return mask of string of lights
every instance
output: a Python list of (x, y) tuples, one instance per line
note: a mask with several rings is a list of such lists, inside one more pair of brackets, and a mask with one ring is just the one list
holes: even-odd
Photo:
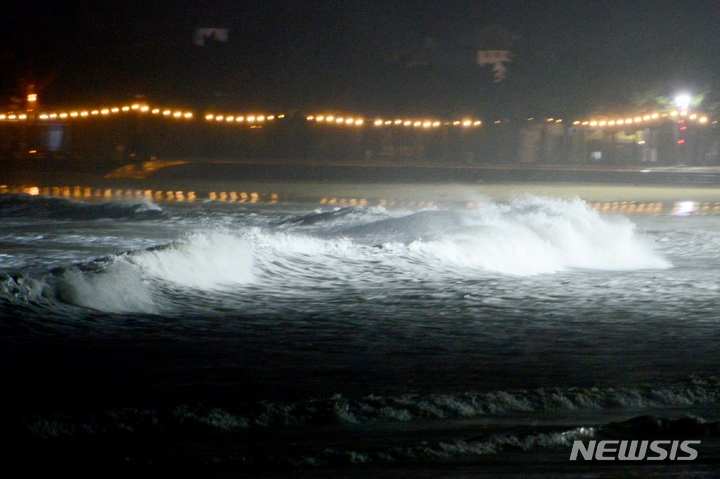
[(708, 123), (708, 116), (701, 114), (689, 114), (686, 112), (673, 111), (669, 113), (656, 113), (639, 116), (629, 116), (624, 118), (620, 118), (612, 120), (608, 119), (596, 119), (581, 121), (573, 121), (574, 126), (604, 127), (621, 126), (631, 126), (669, 119), (675, 119), (679, 117), (686, 117), (690, 120), (694, 120), (701, 124)]
[[(146, 114), (172, 120), (194, 120), (201, 117), (210, 122), (221, 124), (252, 125), (266, 123), (285, 118), (286, 114), (256, 113), (227, 113), (209, 112), (199, 116), (196, 112), (184, 109), (156, 106), (140, 103), (135, 103), (127, 105), (98, 108), (66, 109), (36, 113), (31, 109), (26, 112), (20, 111), (0, 113), (0, 122), (18, 122), (34, 120), (45, 122), (79, 120), (83, 119), (109, 117), (126, 113)], [(308, 122), (325, 125), (361, 127), (367, 126), (380, 127), (408, 127), (429, 129), (444, 126), (462, 127), (466, 128), (483, 126), (483, 122), (479, 119), (467, 118), (451, 120), (424, 118), (386, 118), (378, 117), (372, 120), (367, 120), (363, 116), (324, 113), (305, 116)], [(572, 121), (574, 127), (600, 128), (617, 126), (622, 127), (641, 125), (669, 119), (685, 118), (700, 124), (709, 123), (708, 115), (683, 111), (674, 111), (667, 113), (658, 113), (638, 115), (630, 115), (613, 119), (607, 117)], [(562, 119), (551, 118), (539, 119), (530, 117), (527, 122), (563, 123)], [(495, 120), (494, 125), (508, 123), (508, 120)], [(32, 103), (36, 102), (37, 98), (33, 96)]]

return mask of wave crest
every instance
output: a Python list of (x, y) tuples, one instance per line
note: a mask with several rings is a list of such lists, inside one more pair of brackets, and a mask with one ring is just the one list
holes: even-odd
[(672, 265), (655, 251), (652, 243), (636, 232), (635, 225), (624, 217), (603, 217), (579, 199), (569, 201), (525, 196), (506, 205), (490, 205), (476, 214), (462, 217), (463, 227), (447, 233), (439, 238), (428, 240), (417, 239), (408, 245), (409, 252), (424, 257), (431, 257), (454, 266), (468, 267), (514, 275), (529, 275), (555, 272), (570, 269), (626, 270), (667, 268)]
[(128, 261), (137, 266), (148, 276), (182, 286), (200, 289), (216, 289), (228, 285), (248, 283), (252, 281), (253, 250), (249, 243), (243, 239), (226, 233), (196, 233), (190, 235), (184, 240), (175, 243), (165, 248), (148, 250), (128, 256)]

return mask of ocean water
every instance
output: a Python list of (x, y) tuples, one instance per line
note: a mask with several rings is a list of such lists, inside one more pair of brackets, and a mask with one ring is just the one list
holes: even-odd
[[(469, 209), (449, 205), (423, 209), (343, 207), (302, 203), (257, 204), (219, 203), (87, 202), (38, 196), (0, 194), (0, 383), (3, 393), (0, 434), (5, 464), (116, 468), (123, 471), (171, 471), (224, 476), (264, 472), (305, 477), (378, 476), (418, 477), (428, 468), (449, 477), (475, 477), (478, 473), (523, 477), (546, 470), (547, 477), (605, 477), (641, 471), (637, 477), (711, 477), (718, 460), (720, 385), (720, 216), (603, 216), (581, 201), (529, 196)], [(701, 438), (698, 461), (648, 466), (568, 462), (574, 439)]]

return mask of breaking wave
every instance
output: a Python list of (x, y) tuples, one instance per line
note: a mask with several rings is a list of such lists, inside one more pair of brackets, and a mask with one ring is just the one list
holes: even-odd
[[(55, 297), (66, 303), (107, 312), (159, 312), (164, 306), (157, 296), (168, 293), (165, 287), (204, 291), (221, 290), (255, 283), (275, 292), (284, 288), (292, 295), (311, 295), (317, 285), (342, 285), (350, 281), (380, 284), (402, 274), (419, 278), (461, 278), (490, 273), (522, 276), (556, 272), (571, 269), (625, 270), (667, 268), (671, 264), (656, 252), (653, 244), (637, 232), (634, 225), (624, 217), (603, 217), (579, 200), (567, 201), (527, 196), (505, 205), (489, 205), (476, 211), (452, 211), (430, 210), (390, 217), (382, 211), (371, 211), (364, 215), (358, 208), (302, 216), (297, 223), (285, 221), (280, 229), (247, 228), (242, 231), (212, 231), (191, 233), (171, 244), (122, 254), (59, 270), (52, 279), (44, 278), (43, 295)], [(320, 230), (306, 227), (322, 225)], [(354, 224), (347, 227), (350, 216)]]
[(145, 275), (167, 282), (186, 287), (200, 289), (216, 289), (229, 285), (250, 283), (253, 279), (252, 267), (253, 263), (253, 253), (251, 245), (242, 238), (225, 233), (196, 233), (167, 247), (148, 250), (127, 256), (127, 260), (141, 269)]
[[(579, 199), (568, 201), (536, 197), (525, 197), (513, 201), (507, 205), (489, 205), (475, 212), (428, 211), (349, 228), (343, 232), (376, 242), (385, 242), (386, 248), (405, 250), (414, 260), (469, 270), (486, 271), (515, 275), (530, 275), (556, 272), (571, 269), (624, 270), (669, 268), (671, 264), (655, 251), (654, 245), (647, 239), (637, 233), (635, 225), (624, 217), (601, 216)], [(400, 244), (395, 240), (388, 238), (400, 238)]]
[(50, 274), (29, 275), (25, 274), (13, 275), (3, 274), (0, 278), (0, 295), (18, 302), (27, 302), (37, 304), (47, 303), (48, 299), (55, 299), (67, 304), (113, 313), (161, 312), (162, 307), (157, 304), (156, 297), (160, 294), (159, 285), (169, 284), (177, 287), (206, 290), (220, 289), (232, 285), (245, 284), (253, 281), (253, 254), (251, 246), (239, 237), (223, 233), (200, 234), (196, 233), (170, 245), (103, 258), (91, 262), (53, 270)]
[(69, 304), (93, 309), (106, 312), (129, 313), (140, 312), (151, 312), (155, 310), (152, 294), (149, 286), (143, 279), (138, 268), (120, 258), (112, 258), (103, 268), (93, 271), (89, 271), (76, 267), (66, 269), (56, 280), (51, 282), (54, 286), (55, 296), (60, 300)]

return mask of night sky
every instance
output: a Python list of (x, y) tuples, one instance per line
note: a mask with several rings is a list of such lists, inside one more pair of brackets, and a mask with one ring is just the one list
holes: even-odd
[[(23, 96), (24, 87), (33, 83), (44, 105), (98, 104), (143, 96), (149, 101), (204, 108), (320, 111), (330, 109), (367, 114), (429, 114), (446, 117), (469, 114), (486, 118), (522, 118), (530, 116), (581, 116), (595, 112), (624, 111), (644, 96), (669, 95), (680, 89), (706, 94), (708, 107), (720, 88), (720, 1), (645, 1), (382, 1), (348, 2), (308, 0), (248, 2), (234, 1), (86, 1), (51, 0), (19, 2), (2, 14), (0, 88), (3, 105)], [(504, 81), (495, 84), (489, 66), (479, 67), (475, 60), (478, 49), (509, 49), (513, 58)], [(229, 41), (200, 47), (192, 44), (194, 30), (202, 27), (229, 29)]]

